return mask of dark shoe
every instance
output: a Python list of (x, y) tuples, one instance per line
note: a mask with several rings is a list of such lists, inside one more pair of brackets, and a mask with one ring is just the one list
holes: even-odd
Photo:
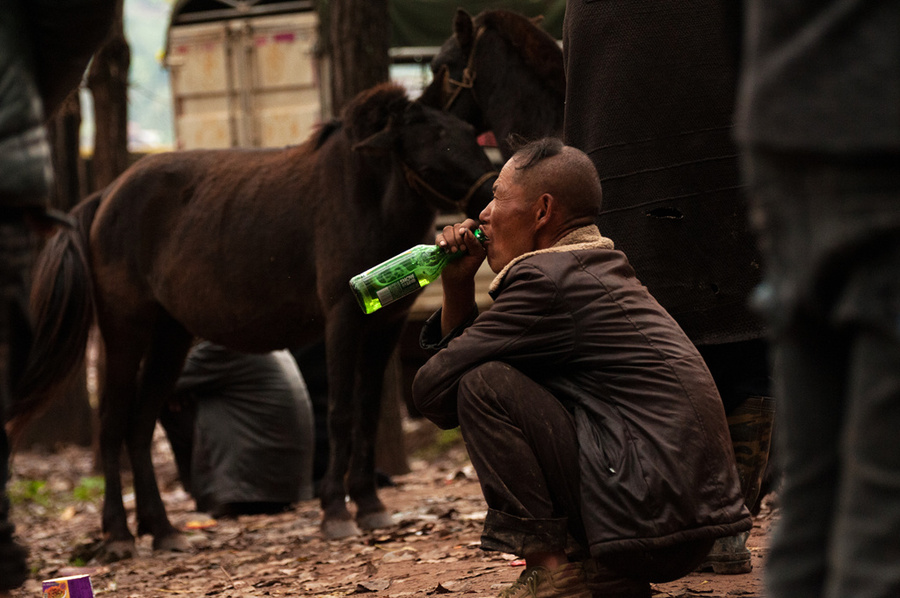
[(746, 541), (749, 536), (749, 532), (743, 532), (736, 535), (717, 539), (703, 563), (698, 567), (697, 571), (710, 571), (722, 575), (730, 575), (750, 573), (752, 568), (750, 551), (746, 547)]
[(500, 594), (499, 598), (592, 598), (585, 581), (584, 573), (581, 563), (568, 563), (552, 570), (541, 567), (530, 567), (525, 570), (514, 583)]

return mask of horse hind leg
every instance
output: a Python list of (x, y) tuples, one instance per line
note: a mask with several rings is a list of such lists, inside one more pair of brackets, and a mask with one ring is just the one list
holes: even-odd
[(139, 536), (148, 533), (153, 536), (153, 548), (161, 550), (188, 551), (190, 546), (185, 537), (170, 524), (157, 484), (151, 453), (153, 435), (160, 410), (173, 391), (191, 344), (192, 336), (178, 323), (166, 314), (160, 314), (154, 326), (153, 337), (146, 355), (138, 389), (138, 399), (131, 414), (132, 428), (127, 444), (133, 471)]
[(129, 426), (129, 413), (137, 392), (137, 378), (142, 352), (139, 334), (135, 334), (125, 343), (105, 337), (106, 356), (105, 361), (105, 375), (100, 404), (100, 451), (105, 483), (102, 523), (104, 543), (104, 560), (112, 561), (135, 556), (134, 538), (128, 528), (127, 517), (122, 498), (121, 463), (120, 458)]

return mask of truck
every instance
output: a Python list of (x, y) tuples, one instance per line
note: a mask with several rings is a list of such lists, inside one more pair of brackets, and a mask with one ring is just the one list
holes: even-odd
[(167, 33), (165, 63), (170, 73), (176, 146), (180, 149), (246, 147), (276, 147), (294, 144), (303, 141), (328, 107), (327, 85), (322, 85), (322, 62), (316, 58), (318, 19), (311, 0), (278, 3), (230, 4), (181, 0), (174, 5)]
[[(328, 59), (321, 53), (319, 8), (326, 4), (321, 0), (177, 0), (172, 8), (166, 34), (165, 65), (170, 73), (176, 148), (277, 147), (299, 143), (308, 136), (313, 127), (331, 114)], [(405, 86), (414, 99), (431, 80), (429, 61), (452, 31), (452, 20), (458, 5), (474, 14), (488, 8), (508, 8), (530, 16), (544, 15), (544, 27), (559, 38), (566, 0), (391, 0), (388, 8), (391, 25), (391, 77)]]

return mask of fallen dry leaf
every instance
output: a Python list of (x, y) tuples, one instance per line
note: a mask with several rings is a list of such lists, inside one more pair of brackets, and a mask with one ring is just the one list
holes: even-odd
[(356, 590), (352, 593), (361, 593), (382, 591), (390, 587), (392, 581), (383, 579), (377, 579), (373, 580), (369, 580), (357, 583)]
[(471, 582), (459, 581), (454, 581), (444, 581), (438, 584), (433, 592), (438, 594), (445, 593), (459, 593), (466, 592), (471, 586)]
[(413, 547), (406, 547), (395, 551), (388, 552), (380, 559), (384, 563), (394, 563), (404, 561), (408, 561), (417, 559), (418, 552)]
[[(317, 500), (304, 501), (286, 513), (218, 519), (216, 526), (184, 534), (195, 550), (185, 553), (154, 552), (150, 535), (136, 538), (136, 557), (102, 566), (95, 560), (100, 544), (101, 500), (77, 503), (71, 519), (60, 521), (60, 513), (72, 514), (71, 490), (60, 495), (50, 507), (24, 502), (14, 504), (12, 514), (19, 540), (28, 545), (33, 578), (11, 593), (11, 598), (33, 598), (41, 593), (40, 581), (78, 570), (70, 566), (76, 562), (87, 564), (97, 598), (195, 598), (285, 598), (304, 595), (313, 598), (342, 598), (354, 593), (360, 598), (409, 598), (426, 595), (449, 594), (461, 598), (492, 598), (514, 581), (522, 569), (513, 566), (520, 556), (481, 551), (480, 540), (486, 506), (477, 480), (461, 476), (444, 485), (444, 477), (465, 468), (467, 456), (461, 446), (429, 462), (411, 459), (412, 473), (394, 477), (395, 487), (382, 489), (380, 497), (399, 523), (394, 527), (340, 540), (325, 540), (318, 532), (322, 514)], [(758, 598), (763, 596), (761, 577), (767, 549), (766, 534), (777, 517), (765, 501), (748, 543), (755, 567), (751, 574), (735, 576), (690, 575), (674, 582), (653, 585), (655, 598)], [(13, 483), (56, 478), (65, 481), (59, 487), (74, 487), (82, 477), (92, 475), (93, 460), (90, 448), (68, 447), (58, 453), (18, 452), (13, 457)], [(177, 482), (177, 470), (164, 438), (161, 443), (154, 442), (154, 463), (170, 521), (181, 530), (190, 522), (205, 519)], [(137, 529), (133, 504), (128, 509), (132, 533)], [(123, 483), (127, 489), (132, 483), (128, 472), (123, 472)]]

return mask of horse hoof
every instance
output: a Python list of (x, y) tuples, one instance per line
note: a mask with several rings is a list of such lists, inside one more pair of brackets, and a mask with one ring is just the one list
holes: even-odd
[(184, 535), (176, 533), (158, 538), (154, 538), (153, 549), (156, 550), (174, 552), (192, 552), (192, 546)]
[(97, 556), (98, 560), (107, 563), (111, 563), (135, 557), (136, 551), (134, 540), (119, 540), (106, 542)]
[(323, 522), (321, 527), (323, 536), (329, 540), (338, 539), (360, 535), (361, 531), (355, 522), (351, 520), (327, 520)]
[(391, 515), (386, 511), (378, 511), (363, 515), (357, 516), (357, 523), (359, 527), (365, 530), (372, 530), (394, 526), (394, 521)]

